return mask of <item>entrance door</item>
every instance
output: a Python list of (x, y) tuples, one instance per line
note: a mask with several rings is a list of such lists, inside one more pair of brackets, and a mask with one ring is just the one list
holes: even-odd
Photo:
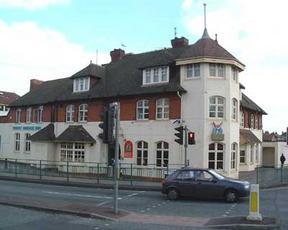
[(275, 148), (273, 147), (263, 147), (263, 154), (262, 165), (265, 166), (274, 167), (275, 165)]

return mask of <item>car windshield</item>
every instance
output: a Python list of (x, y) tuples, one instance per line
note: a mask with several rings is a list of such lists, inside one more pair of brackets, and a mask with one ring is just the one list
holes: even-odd
[(210, 173), (218, 179), (222, 179), (221, 180), (225, 178), (225, 177), (220, 174), (217, 172), (213, 170), (209, 170)]

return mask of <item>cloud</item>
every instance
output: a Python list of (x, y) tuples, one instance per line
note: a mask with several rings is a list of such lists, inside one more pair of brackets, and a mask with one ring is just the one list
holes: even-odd
[[(286, 40), (288, 33), (285, 23), (288, 19), (287, 9), (288, 2), (283, 0), (274, 0), (273, 2), (257, 0), (247, 2), (242, 0), (227, 1), (229, 0), (217, 1), (207, 0), (207, 27), (211, 38), (214, 39), (214, 34), (218, 33), (218, 43), (235, 56), (246, 65), (246, 70), (240, 74), (240, 81), (244, 84), (246, 88), (244, 92), (269, 114), (264, 117), (264, 129), (281, 132), (288, 124), (288, 101), (280, 99), (285, 91), (288, 81), (287, 73), (288, 71), (288, 43)], [(203, 7), (198, 0), (192, 0), (189, 4), (194, 7), (187, 8), (182, 7), (183, 22), (188, 32), (193, 36), (200, 38), (203, 32), (204, 27), (203, 18)], [(188, 6), (187, 0), (184, 0), (182, 5)]]
[(66, 4), (69, 3), (70, 0), (0, 0), (0, 8), (3, 7), (7, 8), (8, 7), (14, 7), (19, 8), (32, 9), (44, 8), (50, 5)]
[[(47, 28), (43, 28), (33, 22), (22, 22), (7, 24), (0, 20), (0, 74), (1, 72), (0, 82), (1, 90), (14, 92), (22, 95), (28, 91), (30, 79), (35, 78), (41, 80), (48, 80), (67, 77), (87, 66), (92, 59), (95, 64), (96, 54), (85, 51), (81, 45), (69, 42), (62, 33)], [(98, 53), (98, 64), (106, 63), (110, 60), (108, 54)]]

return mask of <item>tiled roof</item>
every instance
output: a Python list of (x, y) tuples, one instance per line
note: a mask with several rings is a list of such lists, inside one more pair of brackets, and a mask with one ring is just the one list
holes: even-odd
[(0, 104), (8, 105), (14, 101), (19, 98), (19, 95), (16, 94), (11, 92), (0, 91)]
[(34, 134), (29, 138), (31, 141), (40, 142), (50, 142), (55, 140), (54, 127), (54, 125), (52, 124), (50, 124), (48, 125)]
[(65, 142), (82, 143), (95, 143), (96, 141), (85, 129), (82, 125), (70, 125), (67, 129), (62, 132), (55, 140), (57, 142)]
[[(50, 103), (54, 103), (58, 101), (65, 101), (102, 98), (140, 95), (172, 92), (176, 93), (178, 91), (183, 93), (187, 91), (180, 85), (180, 67), (175, 65), (176, 60), (189, 58), (210, 57), (233, 60), (239, 62), (235, 57), (218, 44), (218, 42), (209, 38), (202, 38), (194, 44), (186, 46), (174, 48), (164, 49), (138, 54), (127, 54), (120, 60), (112, 62), (103, 66), (91, 64), (73, 75), (69, 78), (65, 78), (51, 81), (47, 81), (43, 83), (36, 89), (26, 94), (10, 105), (17, 106), (38, 105)], [(164, 65), (169, 65), (169, 83), (144, 86), (142, 84), (142, 69), (144, 68)], [(73, 83), (73, 78), (85, 76), (90, 76), (98, 78), (96, 83), (88, 92), (74, 93), (72, 89)]]
[(243, 93), (242, 94), (241, 106), (248, 109), (252, 110), (256, 112), (258, 112), (262, 114), (267, 115), (267, 113), (254, 102), (247, 96)]
[(245, 129), (240, 129), (240, 144), (249, 144), (260, 143), (261, 141), (254, 135), (252, 131)]
[(91, 62), (88, 66), (74, 74), (70, 77), (72, 79), (82, 77), (89, 77), (87, 76), (98, 78), (102, 78), (104, 76), (105, 72), (105, 71), (104, 67), (92, 64)]

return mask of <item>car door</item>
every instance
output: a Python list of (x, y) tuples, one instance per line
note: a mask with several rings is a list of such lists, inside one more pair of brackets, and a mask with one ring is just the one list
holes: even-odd
[(196, 177), (196, 179), (195, 177), (197, 184), (196, 188), (197, 194), (196, 192), (197, 197), (202, 198), (208, 199), (213, 198), (218, 198), (223, 196), (224, 187), (220, 181), (207, 171), (205, 170), (199, 170), (195, 173)]
[(177, 183), (177, 187), (179, 191), (181, 196), (187, 196), (185, 197), (195, 196), (196, 192), (196, 182), (194, 176), (194, 172), (190, 170), (184, 170), (178, 174), (176, 178)]

